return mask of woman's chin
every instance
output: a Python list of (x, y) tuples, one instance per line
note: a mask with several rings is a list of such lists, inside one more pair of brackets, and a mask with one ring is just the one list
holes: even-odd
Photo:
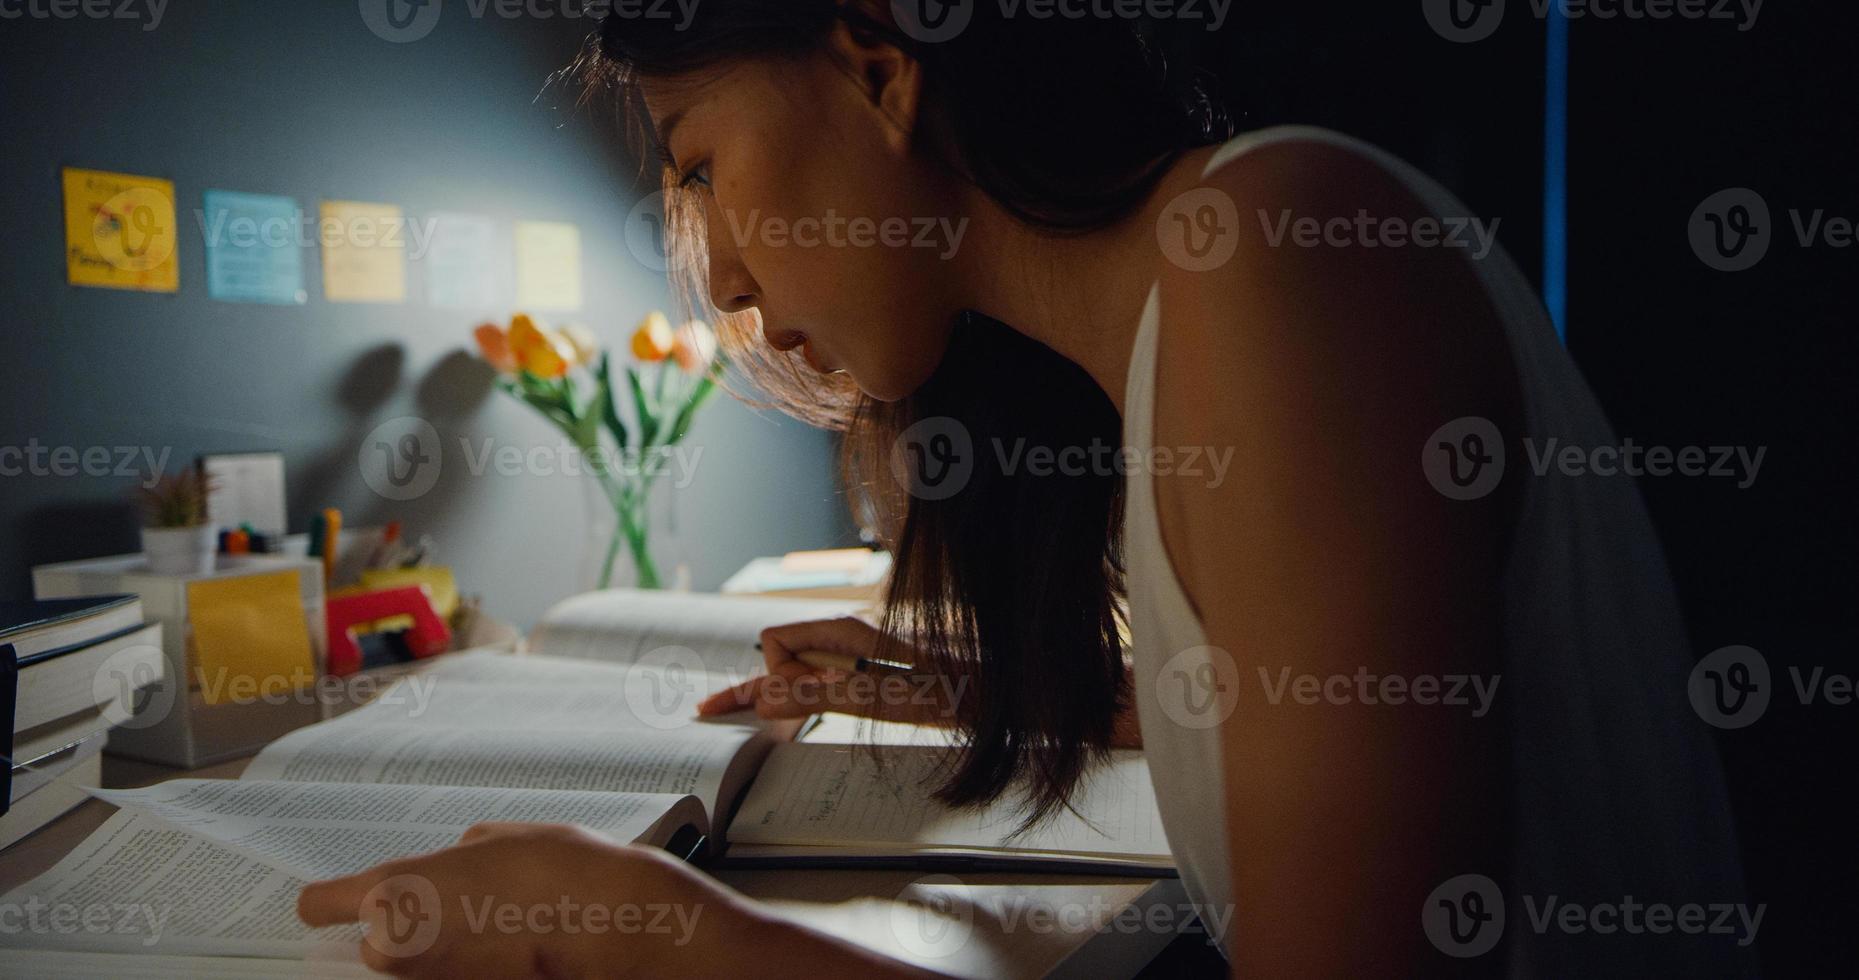
[(915, 391), (918, 386), (899, 383), (896, 379), (880, 379), (876, 381), (869, 381), (848, 370), (842, 369), (839, 373), (852, 379), (862, 393), (876, 402), (893, 403), (906, 398)]

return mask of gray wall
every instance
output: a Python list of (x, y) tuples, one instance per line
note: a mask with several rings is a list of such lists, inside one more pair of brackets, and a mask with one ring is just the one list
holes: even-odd
[[(592, 26), (587, 20), (472, 18), (469, 4), (449, 3), (432, 34), (414, 43), (391, 44), (369, 31), (354, 0), (173, 1), (159, 22), (22, 19), (0, 22), (0, 126), (7, 148), (0, 160), (0, 364), (0, 446), (143, 447), (177, 465), (201, 452), (279, 449), (287, 455), (292, 531), (303, 531), (314, 508), (338, 506), (352, 525), (401, 519), (413, 533), (430, 532), (467, 591), (485, 594), (491, 612), (528, 626), (551, 601), (588, 586), (599, 545), (586, 528), (598, 511), (575, 477), (471, 475), (459, 442), (554, 446), (560, 438), (529, 410), (490, 388), (491, 373), (464, 353), (474, 316), (425, 306), (416, 268), (403, 305), (333, 304), (322, 300), (320, 254), (305, 250), (307, 305), (290, 307), (221, 303), (206, 296), (203, 238), (194, 213), (206, 188), (289, 195), (312, 212), (323, 198), (399, 203), (411, 215), (450, 209), (512, 219), (573, 220), (582, 230), (586, 305), (579, 317), (611, 344), (621, 346), (639, 316), (664, 302), (664, 278), (632, 259), (620, 235), (638, 172), (605, 112), (576, 109), (567, 90), (537, 94)], [(688, 563), (696, 587), (713, 587), (750, 556), (852, 541), (832, 479), (827, 436), (721, 398), (709, 407), (689, 440), (704, 451), (688, 489), (660, 488), (659, 535), (664, 564)], [(168, 296), (66, 286), (59, 170), (68, 165), (171, 178), (181, 212), (180, 293)], [(30, 564), (136, 550), (129, 476), (0, 475), (0, 595), (28, 595)], [(383, 499), (364, 483), (356, 459), (363, 437), (382, 421), (411, 414), (431, 421), (445, 446), (444, 474), (432, 492), (405, 504)]]

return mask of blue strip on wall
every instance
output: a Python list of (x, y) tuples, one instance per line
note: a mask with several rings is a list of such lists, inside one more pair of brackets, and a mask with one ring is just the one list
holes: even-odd
[(1568, 22), (1559, 5), (1551, 3), (1548, 7), (1545, 83), (1545, 119), (1543, 289), (1544, 299), (1560, 338), (1567, 343), (1567, 178), (1568, 124)]

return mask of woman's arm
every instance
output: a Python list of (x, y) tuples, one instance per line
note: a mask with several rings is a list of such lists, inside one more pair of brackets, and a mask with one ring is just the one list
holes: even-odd
[[(1501, 877), (1505, 749), (1502, 706), (1479, 717), (1466, 707), (1389, 703), (1375, 696), (1384, 677), (1409, 688), (1419, 678), (1490, 674), (1497, 669), (1499, 594), (1508, 494), (1462, 503), (1436, 493), (1422, 474), (1421, 450), (1429, 434), (1456, 417), (1481, 416), (1512, 432), (1516, 397), (1499, 326), (1463, 256), (1449, 249), (1272, 246), (1252, 215), (1418, 217), (1420, 206), (1377, 167), (1343, 150), (1311, 143), (1258, 149), (1208, 179), (1237, 201), (1239, 250), (1227, 267), (1204, 273), (1163, 272), (1155, 445), (1231, 448), (1236, 463), (1222, 486), (1184, 473), (1153, 478), (1165, 543), (1212, 644), (1234, 659), (1240, 696), (1222, 731), (1236, 976), (1433, 975), (1468, 968), (1430, 948), (1421, 925), (1422, 905), (1436, 885), (1468, 871)], [(1311, 704), (1285, 694), (1287, 679), (1332, 681)]]

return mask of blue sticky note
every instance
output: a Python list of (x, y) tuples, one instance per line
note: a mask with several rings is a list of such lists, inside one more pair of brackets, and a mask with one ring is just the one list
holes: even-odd
[(293, 305), (306, 303), (302, 255), (310, 229), (294, 198), (253, 194), (210, 189), (205, 192), (200, 224), (206, 245), (207, 278), (210, 297), (223, 301)]
[(461, 213), (443, 212), (432, 215), (423, 227), (413, 228), (414, 250), (425, 253), (414, 258), (423, 260), (429, 305), (440, 308), (472, 310), (484, 315), (502, 308), (508, 303), (502, 299), (508, 274), (507, 246), (498, 238), (496, 221), (488, 217)]

